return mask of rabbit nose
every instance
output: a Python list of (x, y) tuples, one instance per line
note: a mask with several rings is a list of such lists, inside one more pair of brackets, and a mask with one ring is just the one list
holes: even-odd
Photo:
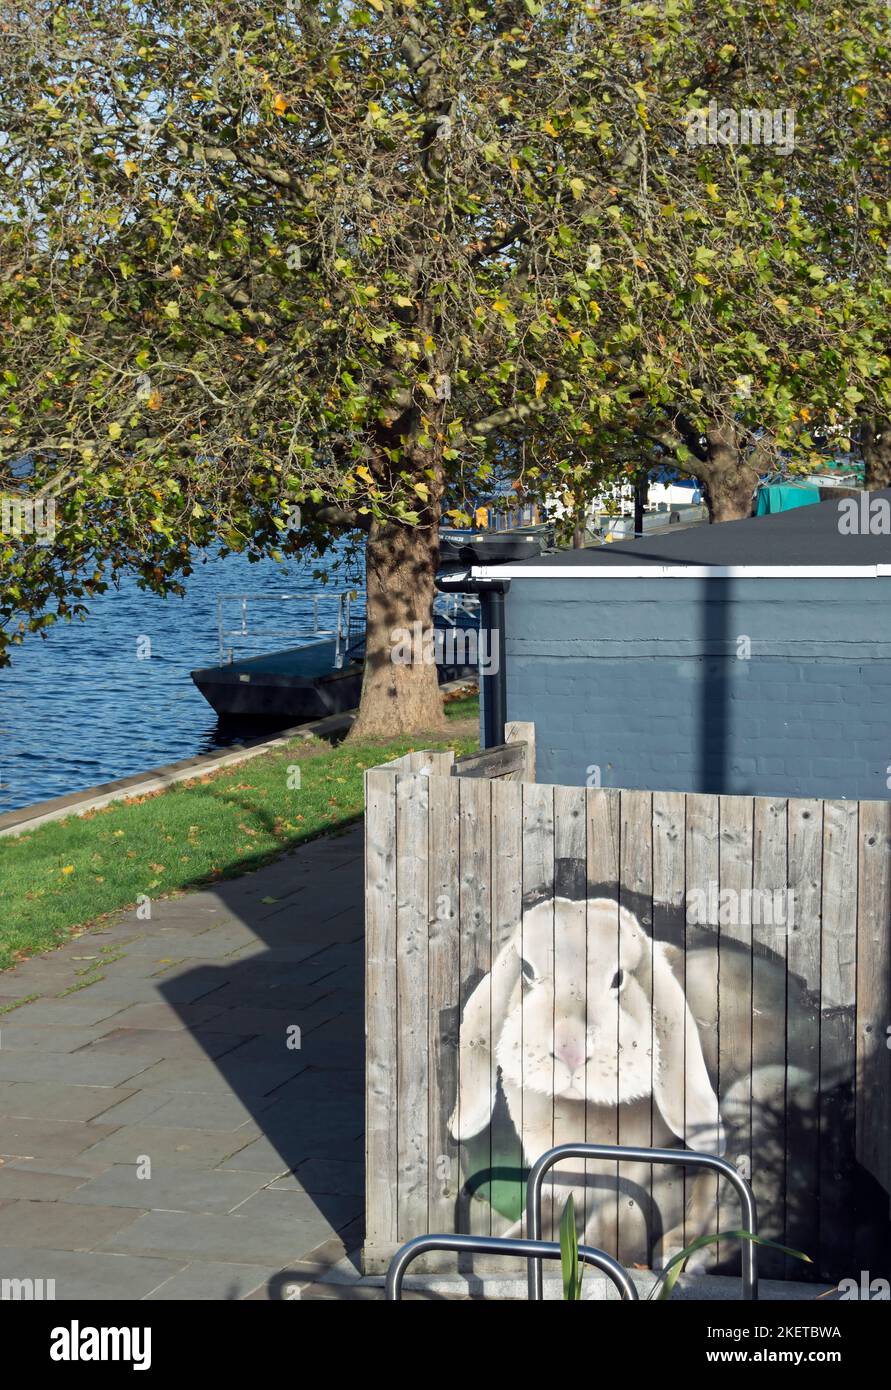
[(586, 1049), (583, 1041), (574, 1038), (566, 1039), (556, 1038), (552, 1054), (554, 1058), (563, 1062), (572, 1074), (584, 1064), (586, 1059)]

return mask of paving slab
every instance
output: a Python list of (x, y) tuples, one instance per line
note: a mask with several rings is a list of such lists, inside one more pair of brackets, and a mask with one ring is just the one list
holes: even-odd
[(204, 1169), (187, 1169), (167, 1167), (147, 1150), (143, 1156), (151, 1161), (150, 1176), (140, 1176), (141, 1164), (116, 1164), (100, 1175), (82, 1184), (68, 1199), (69, 1203), (110, 1208), (134, 1207), (144, 1210), (152, 1210), (225, 1214), (233, 1211), (263, 1186), (262, 1179), (256, 1174)]
[(147, 1301), (222, 1301), (243, 1300), (255, 1293), (265, 1290), (278, 1273), (277, 1268), (207, 1261), (190, 1264), (167, 1280), (147, 1296)]
[[(134, 1163), (139, 1155), (148, 1154), (154, 1163), (164, 1167), (213, 1168), (251, 1142), (257, 1133), (257, 1125), (250, 1123), (235, 1131), (169, 1127), (150, 1123), (142, 1124), (124, 1124), (107, 1138), (102, 1138), (87, 1151), (90, 1158), (112, 1164)], [(2, 1196), (2, 1170), (0, 1170), (0, 1196)]]
[[(6, 1052), (38, 1049), (44, 1052), (72, 1053), (88, 1045), (103, 1035), (109, 1025), (105, 1021), (84, 1026), (73, 1025), (65, 1026), (54, 1026), (0, 1021), (0, 1050)], [(10, 1018), (15, 1019), (19, 1016), (17, 1010)]]
[(81, 1205), (66, 1200), (48, 1201), (14, 1199), (6, 1203), (0, 1203), (0, 1246), (10, 1245), (22, 1248), (37, 1248), (74, 1251), (91, 1250), (123, 1230), (139, 1218), (139, 1212), (127, 1207), (118, 1208), (111, 1206), (98, 1207)]
[(283, 1189), (297, 1189), (307, 1193), (343, 1195), (362, 1197), (365, 1189), (365, 1167), (363, 1162), (312, 1158), (299, 1164), (295, 1172), (270, 1184), (270, 1190)]
[(153, 1211), (141, 1216), (99, 1244), (102, 1250), (215, 1262), (226, 1261), (267, 1266), (271, 1263), (280, 1265), (300, 1257), (303, 1251), (314, 1248), (332, 1229), (318, 1212), (310, 1223), (294, 1222), (284, 1228), (280, 1222), (260, 1222), (257, 1213), (246, 1216), (236, 1214), (222, 1215)]
[(7, 1201), (16, 1198), (25, 1198), (30, 1200), (51, 1201), (66, 1197), (84, 1181), (83, 1177), (66, 1177), (56, 1174), (41, 1172), (25, 1167), (16, 1167), (3, 1160), (0, 1164), (0, 1201)]
[(116, 1027), (83, 1045), (82, 1056), (134, 1056), (147, 1057), (153, 1061), (186, 1059), (202, 1061), (215, 1058), (238, 1047), (241, 1043), (249, 1041), (249, 1036), (211, 1032), (200, 1026), (188, 1031), (184, 1030), (129, 1028)]
[(215, 1063), (160, 1061), (145, 1070), (139, 1078), (146, 1088), (158, 1087), (173, 1092), (203, 1092), (214, 1091), (231, 1092), (247, 1100), (251, 1098), (262, 1099), (299, 1073), (307, 1064), (302, 1055), (298, 1053), (279, 1061), (268, 1063), (238, 1063), (228, 1053)]
[(113, 1126), (89, 1125), (83, 1122), (54, 1120), (43, 1118), (5, 1117), (0, 1128), (0, 1156), (6, 1159), (42, 1157), (56, 1159), (66, 1159), (78, 1156), (99, 1138), (115, 1133)]
[(134, 1004), (119, 1010), (113, 1015), (114, 1027), (174, 1031), (196, 1029), (227, 1013), (221, 1007), (202, 1004), (184, 1004), (174, 1005), (161, 1001), (157, 1002)]
[(87, 1056), (81, 1053), (69, 1055), (0, 1050), (0, 1079), (16, 1081), (61, 1081), (73, 1085), (93, 1085), (116, 1086), (144, 1071), (152, 1064), (150, 1060), (134, 1058)]
[(137, 1300), (150, 1297), (154, 1290), (168, 1282), (183, 1266), (183, 1260), (63, 1251), (0, 1246), (0, 1276), (10, 1278), (54, 1279), (56, 1300), (89, 1301)]
[[(71, 1025), (81, 1027), (109, 1018), (120, 1012), (122, 1006), (119, 1001), (98, 1000), (81, 991), (61, 999), (50, 997), (37, 998), (2, 1016), (2, 1021), (8, 1025), (17, 1024), (54, 1027)], [(13, 970), (9, 973), (12, 978), (17, 972)]]
[(0, 1082), (0, 1116), (39, 1118), (44, 1117), (62, 1120), (88, 1121), (102, 1117), (103, 1113), (137, 1093), (134, 1088), (126, 1086), (66, 1085), (60, 1082), (34, 1081)]

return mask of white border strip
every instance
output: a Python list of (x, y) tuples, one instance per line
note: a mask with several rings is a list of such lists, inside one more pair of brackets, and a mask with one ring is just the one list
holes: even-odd
[(811, 578), (833, 579), (886, 577), (891, 575), (891, 565), (852, 566), (786, 566), (656, 565), (642, 566), (606, 565), (600, 566), (580, 565), (540, 566), (526, 563), (519, 566), (505, 565), (474, 566), (470, 572), (473, 579), (603, 579), (608, 580), (650, 578), (712, 579)]

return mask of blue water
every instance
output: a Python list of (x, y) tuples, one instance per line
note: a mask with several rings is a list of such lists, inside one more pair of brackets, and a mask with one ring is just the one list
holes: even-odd
[[(161, 599), (140, 590), (132, 579), (92, 601), (86, 622), (58, 623), (44, 640), (34, 636), (11, 650), (12, 666), (0, 670), (0, 813), (230, 744), (262, 730), (243, 726), (236, 731), (224, 729), (189, 677), (191, 669), (218, 664), (217, 597), (220, 593), (306, 594), (354, 588), (362, 601), (361, 575), (340, 549), (324, 557), (280, 565), (271, 560), (253, 564), (236, 555), (198, 560), (184, 598)], [(264, 630), (292, 628), (310, 615), (304, 603), (268, 604), (250, 609), (262, 636), (254, 644), (236, 644), (236, 654), (257, 653), (292, 645), (285, 637), (262, 635)], [(320, 603), (320, 620), (330, 619), (336, 611), (335, 600), (326, 595)], [(236, 626), (239, 614), (235, 603), (228, 605), (229, 626)], [(322, 566), (330, 576), (325, 587), (312, 574)]]

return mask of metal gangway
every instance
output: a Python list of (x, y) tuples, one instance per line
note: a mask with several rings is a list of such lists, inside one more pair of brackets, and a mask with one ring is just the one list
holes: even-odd
[[(322, 642), (333, 640), (335, 644), (334, 669), (342, 669), (352, 648), (359, 639), (361, 621), (356, 611), (357, 593), (354, 589), (335, 592), (223, 593), (217, 596), (216, 609), (220, 666), (234, 662), (236, 646), (259, 642), (268, 646), (270, 640), (282, 639), (291, 648), (303, 648)], [(257, 621), (256, 606), (271, 604), (303, 605), (303, 621), (287, 628), (269, 627)], [(236, 605), (239, 616), (236, 626), (226, 626), (232, 603)]]

